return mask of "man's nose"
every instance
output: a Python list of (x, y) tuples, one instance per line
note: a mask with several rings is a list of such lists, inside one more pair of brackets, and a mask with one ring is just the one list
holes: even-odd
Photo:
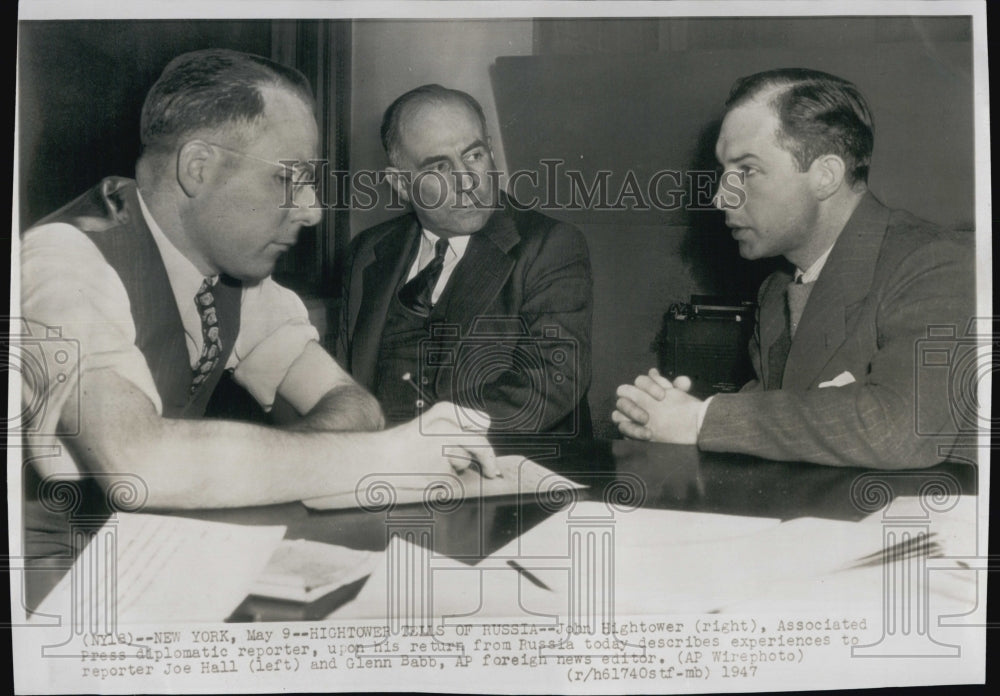
[(716, 192), (712, 199), (712, 203), (715, 208), (720, 211), (725, 209), (724, 203), (722, 202), (721, 197), (722, 192), (721, 183), (717, 188)]
[(295, 188), (293, 199), (294, 206), (291, 210), (291, 219), (302, 226), (313, 226), (319, 223), (322, 218), (323, 207), (320, 202), (315, 185), (298, 185)]
[(720, 175), (716, 192), (712, 199), (713, 206), (720, 211), (732, 210), (741, 207), (745, 199), (745, 193), (743, 187), (743, 178), (734, 170), (724, 170)]

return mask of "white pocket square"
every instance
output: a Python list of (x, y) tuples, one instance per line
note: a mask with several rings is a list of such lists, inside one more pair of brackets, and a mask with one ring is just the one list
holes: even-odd
[(855, 382), (856, 381), (853, 375), (848, 371), (844, 371), (831, 380), (826, 382), (823, 382), (818, 385), (818, 388), (835, 387), (841, 387)]

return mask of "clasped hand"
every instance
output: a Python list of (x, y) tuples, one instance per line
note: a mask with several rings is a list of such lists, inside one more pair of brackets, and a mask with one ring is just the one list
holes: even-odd
[(633, 384), (625, 384), (618, 387), (616, 408), (611, 417), (623, 435), (632, 439), (683, 444), (697, 444), (698, 420), (702, 401), (690, 395), (691, 379), (681, 375), (671, 382), (654, 368), (647, 374), (638, 376)]

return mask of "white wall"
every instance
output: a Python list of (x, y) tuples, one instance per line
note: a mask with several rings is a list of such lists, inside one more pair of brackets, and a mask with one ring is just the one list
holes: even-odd
[[(379, 139), (379, 128), (383, 111), (395, 98), (414, 87), (433, 82), (468, 92), (480, 102), (485, 112), (498, 166), (504, 170), (505, 160), (490, 76), (490, 67), (498, 56), (532, 55), (532, 20), (358, 20), (353, 28), (351, 143), (351, 170), (382, 169), (386, 163)], [(377, 208), (371, 211), (352, 211), (351, 220), (352, 235), (391, 216)]]

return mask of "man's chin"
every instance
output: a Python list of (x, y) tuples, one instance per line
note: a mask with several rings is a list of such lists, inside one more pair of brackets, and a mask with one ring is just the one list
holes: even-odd
[(258, 284), (272, 275), (276, 264), (273, 263), (266, 266), (252, 269), (224, 269), (223, 273), (229, 277), (239, 281), (245, 286), (252, 286)]
[(748, 242), (744, 241), (738, 241), (738, 249), (740, 256), (746, 260), (757, 260), (762, 257), (756, 250), (754, 246)]

